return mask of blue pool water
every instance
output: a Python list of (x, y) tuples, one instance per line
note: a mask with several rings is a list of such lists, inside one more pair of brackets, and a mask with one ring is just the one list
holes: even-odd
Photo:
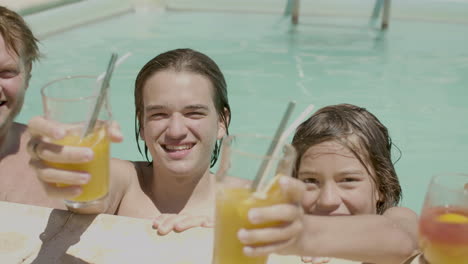
[[(276, 13), (238, 12), (177, 11), (153, 12), (147, 10), (128, 13), (44, 38), (41, 47), (45, 57), (35, 65), (23, 112), (18, 121), (26, 122), (34, 115), (42, 114), (39, 90), (47, 81), (67, 75), (84, 74), (98, 74), (104, 70), (111, 52), (115, 51), (122, 55), (130, 50), (133, 54), (114, 74), (111, 84), (111, 101), (114, 117), (122, 126), (126, 142), (113, 145), (112, 156), (133, 160), (144, 159), (137, 151), (134, 136), (133, 82), (139, 70), (149, 59), (166, 50), (182, 47), (188, 47), (202, 51), (218, 62), (227, 80), (231, 106), (233, 111), (231, 133), (253, 132), (272, 135), (289, 100), (297, 101), (296, 116), (310, 103), (317, 107), (344, 102), (366, 107), (378, 117), (388, 128), (395, 144), (401, 149), (402, 155), (396, 166), (404, 192), (403, 204), (419, 212), (422, 205), (424, 193), (431, 175), (443, 172), (468, 172), (468, 24), (458, 22), (434, 22), (415, 19), (392, 19), (389, 31), (384, 34), (367, 24), (367, 18), (356, 16), (323, 16), (303, 15), (297, 27), (291, 27), (289, 20)], [(396, 150), (395, 159), (400, 156)]]

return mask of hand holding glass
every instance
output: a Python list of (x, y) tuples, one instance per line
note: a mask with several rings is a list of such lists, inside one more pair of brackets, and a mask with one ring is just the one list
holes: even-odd
[[(70, 207), (77, 208), (86, 207), (99, 201), (107, 195), (109, 186), (109, 175), (110, 143), (107, 133), (107, 128), (110, 117), (110, 111), (106, 102), (101, 110), (96, 124), (92, 132), (84, 136), (84, 130), (88, 121), (97, 99), (99, 91), (99, 85), (94, 76), (74, 76), (60, 79), (51, 82), (45, 85), (41, 90), (45, 118), (63, 124), (67, 127), (67, 134), (63, 139), (52, 141), (55, 145), (70, 146), (87, 147), (92, 149), (94, 153), (93, 160), (85, 163), (63, 163), (45, 162), (50, 166), (59, 169), (86, 172), (90, 175), (90, 179), (87, 184), (82, 185), (82, 193), (78, 196), (65, 201), (66, 205)], [(62, 183), (56, 184), (60, 187), (68, 186)]]
[[(241, 228), (261, 228), (281, 225), (277, 222), (258, 225), (251, 224), (247, 217), (248, 211), (252, 208), (269, 206), (288, 202), (287, 198), (282, 194), (277, 179), (282, 175), (288, 176), (292, 175), (296, 154), (294, 147), (288, 143), (280, 145), (281, 153), (270, 156), (264, 156), (273, 138), (256, 135), (235, 135), (226, 137), (223, 141), (220, 166), (216, 174), (218, 188), (216, 202), (215, 231), (213, 259), (213, 264), (265, 264), (268, 256), (256, 257), (248, 257), (244, 255), (243, 250), (244, 245), (238, 240), (237, 233)], [(251, 182), (246, 180), (253, 180), (263, 164), (267, 164), (266, 169), (259, 172), (264, 172), (264, 176), (256, 192), (251, 189)]]

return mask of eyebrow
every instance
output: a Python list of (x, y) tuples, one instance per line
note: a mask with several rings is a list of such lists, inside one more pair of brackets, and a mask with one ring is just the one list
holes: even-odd
[(191, 110), (202, 110), (209, 111), (209, 110), (208, 106), (200, 104), (196, 104), (194, 105), (189, 105), (185, 107), (184, 108), (184, 109)]
[[(193, 105), (189, 105), (184, 107), (184, 110), (202, 110), (209, 111), (209, 107), (205, 105), (201, 104), (195, 104)], [(168, 107), (164, 105), (150, 105), (145, 108), (146, 113), (147, 112), (151, 111), (167, 109)]]
[(346, 170), (346, 169), (341, 171), (337, 174), (340, 175), (344, 175), (342, 176), (349, 175), (360, 175), (364, 174), (364, 171), (358, 169), (354, 169)]
[(314, 171), (308, 170), (304, 171), (300, 171), (297, 175), (298, 177), (301, 176), (314, 176), (318, 175), (318, 173)]
[[(336, 175), (340, 176), (353, 175), (363, 175), (364, 172), (362, 170), (356, 169), (348, 169), (350, 170), (345, 169), (343, 170), (338, 172)], [(304, 170), (306, 171), (301, 171), (298, 173), (298, 177), (301, 176), (316, 176), (320, 174), (313, 170)]]

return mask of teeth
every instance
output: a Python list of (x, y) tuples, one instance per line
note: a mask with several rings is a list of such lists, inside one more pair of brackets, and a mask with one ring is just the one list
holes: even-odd
[(178, 146), (170, 145), (166, 145), (166, 149), (171, 150), (186, 150), (191, 148), (191, 146), (189, 145), (176, 145)]

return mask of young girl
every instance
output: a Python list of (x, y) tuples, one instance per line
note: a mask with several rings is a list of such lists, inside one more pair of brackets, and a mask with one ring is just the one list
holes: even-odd
[(293, 144), (298, 151), (297, 168), (294, 177), (301, 181), (286, 177), (281, 178), (280, 183), (283, 189), (296, 203), (253, 209), (249, 211), (249, 219), (253, 224), (278, 220), (286, 223), (280, 227), (249, 230), (241, 229), (238, 234), (239, 240), (245, 244), (244, 251), (247, 255), (254, 256), (272, 253), (330, 257), (369, 263), (401, 263), (417, 252), (417, 215), (409, 209), (397, 206), (401, 197), (401, 190), (397, 176), (391, 160), (391, 141), (386, 128), (375, 116), (363, 108), (347, 104), (323, 107), (299, 126), (293, 139)]

